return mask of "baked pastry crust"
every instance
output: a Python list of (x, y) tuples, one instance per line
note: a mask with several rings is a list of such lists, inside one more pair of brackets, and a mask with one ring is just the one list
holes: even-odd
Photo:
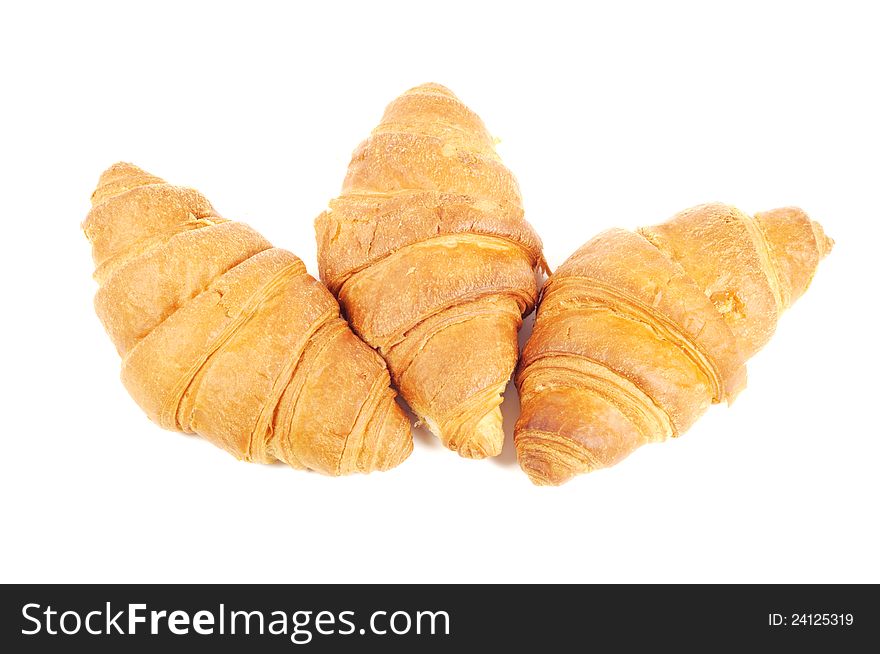
[(409, 421), (396, 402), (384, 361), (350, 331), (333, 296), (309, 274), (298, 257), (271, 244), (247, 225), (223, 219), (197, 190), (174, 186), (130, 164), (117, 163), (102, 174), (83, 228), (92, 246), (99, 289), (95, 298), (95, 309), (122, 358), (122, 381), (149, 417), (166, 429), (198, 434), (240, 459), (265, 463), (278, 461), (332, 475), (388, 469), (402, 462), (413, 449)]
[(576, 251), (545, 283), (533, 333), (522, 354), (516, 379), (522, 410), (514, 432), (519, 463), (536, 484), (561, 484), (577, 474), (613, 465), (644, 444), (680, 435), (713, 403), (732, 400), (745, 384), (745, 362), (773, 335), (779, 315), (806, 290), (818, 264), (834, 244), (802, 210), (789, 207), (749, 216), (731, 206), (715, 203), (690, 208), (662, 224), (632, 232), (616, 228), (600, 234)]
[(544, 265), (540, 239), (525, 219), (517, 182), (495, 152), (494, 143), (479, 117), (443, 86), (429, 83), (407, 91), (388, 106), (380, 124), (354, 152), (341, 193), (315, 221), (320, 276), (339, 300), (354, 330), (384, 356), (401, 396), (443, 443), (463, 456), (475, 458), (498, 455), (504, 442), (500, 408), (503, 392), (517, 361), (517, 334), (523, 316), (532, 310), (538, 293), (534, 269)]

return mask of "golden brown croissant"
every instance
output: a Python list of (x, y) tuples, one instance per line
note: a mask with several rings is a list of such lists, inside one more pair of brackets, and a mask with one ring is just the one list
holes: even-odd
[(633, 232), (617, 229), (602, 233), (575, 252), (545, 283), (534, 331), (523, 352), (516, 378), (522, 410), (514, 432), (519, 464), (536, 484), (560, 484), (580, 473), (615, 464), (641, 445), (679, 435), (691, 426), (711, 402), (730, 401), (745, 384), (745, 361), (768, 341), (776, 327), (778, 316), (807, 289), (820, 259), (830, 251), (833, 241), (798, 208), (785, 208), (757, 214), (754, 218), (724, 204), (707, 204), (684, 211), (663, 224)]
[(341, 194), (316, 221), (320, 276), (340, 301), (354, 330), (385, 357), (402, 397), (446, 446), (472, 459), (499, 454), (503, 443), (500, 406), (503, 392), (517, 361), (517, 334), (523, 316), (532, 310), (537, 294), (534, 269), (543, 263), (540, 239), (525, 220), (517, 182), (495, 152), (494, 143), (479, 117), (443, 86), (429, 83), (406, 92), (388, 106), (380, 124), (353, 154)]
[(123, 359), (122, 378), (131, 395), (153, 421), (168, 429), (197, 433), (241, 459), (268, 463), (276, 460), (333, 475), (389, 469), (404, 460), (412, 450), (409, 421), (395, 401), (387, 370), (381, 358), (348, 329), (331, 294), (306, 272), (303, 263), (291, 253), (274, 247), (247, 225), (222, 219), (198, 191), (170, 185), (130, 164), (118, 163), (104, 172), (92, 197), (93, 206), (82, 227), (92, 246), (99, 289), (95, 298), (96, 311)]

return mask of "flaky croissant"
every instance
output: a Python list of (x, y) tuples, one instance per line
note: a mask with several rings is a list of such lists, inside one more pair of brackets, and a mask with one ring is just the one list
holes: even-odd
[(517, 333), (524, 315), (531, 311), (537, 296), (535, 267), (543, 264), (541, 240), (525, 220), (517, 182), (495, 152), (494, 143), (479, 117), (445, 87), (426, 83), (403, 94), (388, 106), (380, 123), (354, 153), (340, 195), (316, 220), (320, 277), (339, 299), (354, 330), (385, 357), (397, 388), (415, 412), (447, 447), (473, 458), (498, 455), (504, 442), (500, 404), (517, 359)]
[(797, 208), (777, 209), (751, 217), (725, 204), (707, 204), (684, 211), (663, 224), (633, 232), (617, 229), (602, 233), (575, 252), (545, 283), (533, 334), (524, 349), (516, 379), (522, 410), (514, 432), (519, 464), (536, 484), (560, 484), (578, 474), (615, 464), (641, 445), (684, 433), (712, 402), (730, 401), (745, 384), (745, 362), (770, 339), (780, 314), (807, 289), (818, 263), (833, 247), (820, 226)]
[(333, 475), (389, 469), (404, 460), (412, 449), (409, 421), (395, 401), (385, 363), (349, 330), (332, 295), (306, 271), (302, 262), (291, 253), (274, 247), (247, 225), (222, 219), (198, 191), (170, 185), (130, 164), (119, 163), (104, 172), (92, 197), (92, 208), (82, 227), (92, 246), (99, 288), (94, 303), (98, 314), (122, 358), (122, 379), (133, 398), (155, 422), (168, 429), (197, 433), (240, 459), (265, 463), (281, 460), (296, 468), (306, 468)]

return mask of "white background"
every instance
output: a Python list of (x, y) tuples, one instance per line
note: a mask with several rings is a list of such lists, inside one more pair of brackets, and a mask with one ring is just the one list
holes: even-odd
[[(878, 189), (880, 171), (879, 28), (868, 3), (558, 3), (445, 2), (439, 3), (160, 3), (6, 3), (0, 11), (0, 178), (2, 186), (2, 455), (0, 459), (0, 581), (459, 581), (880, 582), (877, 299)], [(510, 440), (498, 460), (462, 460), (419, 431), (411, 459), (390, 473), (335, 479), (274, 466), (248, 465), (193, 437), (163, 431), (148, 421), (118, 382), (119, 360), (93, 312), (90, 249), (79, 229), (100, 171), (116, 160), (129, 160), (173, 182), (200, 188), (225, 216), (248, 221), (276, 243), (296, 252), (316, 274), (313, 219), (339, 190), (351, 152), (398, 93), (427, 80), (445, 84), (482, 116), (521, 185), (528, 218), (541, 234), (552, 267), (601, 229), (655, 223), (692, 204), (720, 199), (751, 212), (794, 203), (805, 208), (838, 242), (809, 291), (783, 319), (774, 340), (750, 362), (748, 387), (731, 409), (714, 407), (682, 439), (644, 448), (615, 468), (578, 478), (562, 488), (534, 488), (516, 465)], [(514, 393), (504, 405), (509, 437), (518, 407)]]

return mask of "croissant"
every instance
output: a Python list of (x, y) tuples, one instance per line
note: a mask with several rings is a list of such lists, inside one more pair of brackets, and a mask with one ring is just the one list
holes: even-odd
[(413, 449), (408, 418), (397, 404), (383, 360), (349, 330), (332, 295), (308, 273), (298, 257), (272, 245), (246, 224), (222, 219), (199, 191), (170, 185), (130, 164), (117, 163), (104, 172), (92, 197), (92, 208), (82, 226), (92, 246), (99, 289), (94, 300), (96, 311), (122, 358), (122, 379), (131, 395), (153, 421), (168, 429), (198, 434), (240, 459), (265, 463), (276, 461), (333, 475), (389, 469), (403, 461)]
[(337, 297), (354, 331), (386, 358), (394, 384), (416, 414), (445, 445), (465, 457), (480, 458), (499, 454), (504, 438), (500, 408), (502, 394), (517, 362), (517, 331), (537, 300), (536, 266), (545, 266), (540, 239), (525, 219), (518, 184), (495, 151), (494, 142), (479, 117), (446, 88), (436, 84), (426, 84), (407, 91), (388, 106), (380, 123), (353, 154), (341, 193), (315, 221), (320, 277)]
[(604, 232), (577, 250), (545, 283), (534, 330), (523, 352), (515, 380), (521, 399), (521, 415), (515, 427), (515, 445), (520, 465), (535, 484), (561, 484), (577, 474), (616, 464), (641, 445), (676, 436), (687, 430), (712, 402), (731, 401), (745, 385), (745, 362), (773, 335), (779, 315), (807, 289), (819, 261), (829, 252), (834, 242), (825, 236), (822, 227), (797, 208), (777, 209), (751, 217), (728, 205), (708, 204), (686, 210), (661, 225), (639, 229), (637, 233), (619, 229)]

